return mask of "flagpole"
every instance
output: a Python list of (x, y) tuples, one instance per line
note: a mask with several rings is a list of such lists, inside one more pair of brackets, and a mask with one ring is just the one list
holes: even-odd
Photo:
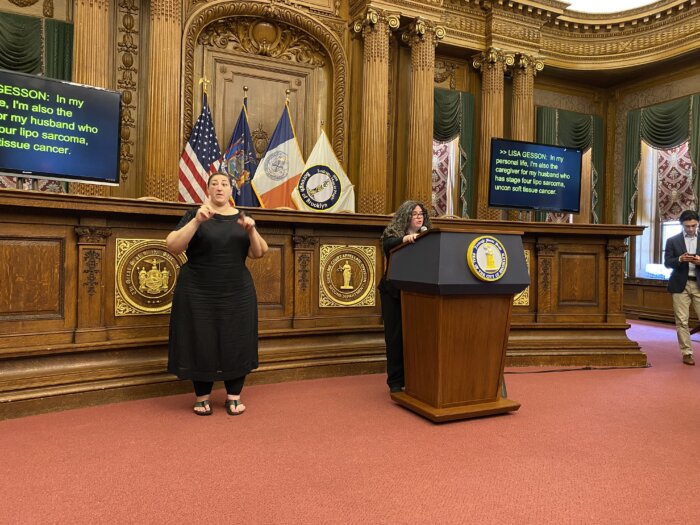
[(204, 95), (208, 95), (207, 90), (208, 84), (212, 83), (211, 82), (206, 76), (204, 76), (199, 79), (199, 83), (202, 87), (202, 101), (204, 96)]

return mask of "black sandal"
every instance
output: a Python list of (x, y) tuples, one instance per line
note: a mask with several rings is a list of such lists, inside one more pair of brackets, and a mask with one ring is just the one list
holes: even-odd
[(236, 410), (239, 405), (243, 405), (240, 399), (233, 400), (227, 399), (224, 405), (229, 416), (236, 416), (245, 413), (245, 408), (240, 412)]
[[(193, 410), (196, 415), (201, 416), (208, 416), (212, 414), (212, 409), (208, 399), (207, 400), (199, 401), (195, 402)], [(204, 408), (204, 411), (197, 411), (196, 408)]]

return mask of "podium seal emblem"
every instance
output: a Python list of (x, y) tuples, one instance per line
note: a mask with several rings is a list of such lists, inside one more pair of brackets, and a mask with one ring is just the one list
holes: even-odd
[(468, 265), (473, 275), (478, 279), (487, 282), (494, 282), (502, 278), (506, 271), (507, 267), (507, 253), (502, 243), (495, 237), (486, 235), (475, 238), (470, 244), (467, 250), (467, 259)]

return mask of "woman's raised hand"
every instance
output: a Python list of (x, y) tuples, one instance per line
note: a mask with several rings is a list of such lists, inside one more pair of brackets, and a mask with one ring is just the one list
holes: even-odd
[(210, 202), (208, 196), (207, 198), (197, 211), (195, 218), (198, 224), (205, 222), (211, 218), (215, 213), (215, 212), (209, 205)]
[(247, 232), (251, 232), (254, 227), (255, 229), (255, 221), (250, 217), (246, 215), (244, 211), (240, 211), (239, 217), (237, 221), (240, 226)]

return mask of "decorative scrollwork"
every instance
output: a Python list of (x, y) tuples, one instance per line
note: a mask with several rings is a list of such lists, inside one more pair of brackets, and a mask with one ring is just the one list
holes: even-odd
[(301, 291), (306, 291), (308, 287), (309, 281), (311, 254), (309, 253), (302, 253), (298, 256), (299, 270), (299, 285)]
[(39, 1), (37, 0), (10, 0), (11, 3), (20, 7), (28, 7), (33, 5), (37, 3)]
[(83, 273), (87, 276), (83, 284), (83, 285), (87, 287), (87, 292), (90, 296), (94, 295), (99, 284), (99, 275), (101, 272), (100, 265), (101, 267), (101, 250), (89, 249), (83, 252), (83, 263), (85, 267)]
[(137, 97), (135, 96), (137, 89), (138, 70), (134, 66), (138, 59), (138, 28), (139, 10), (138, 3), (134, 0), (120, 0), (118, 4), (119, 24), (118, 31), (121, 35), (121, 39), (117, 43), (118, 54), (121, 62), (117, 69), (121, 76), (117, 79), (117, 86), (122, 94), (122, 106), (120, 136), (121, 140), (120, 151), (120, 175), (123, 181), (128, 179), (129, 173), (135, 157), (135, 152), (131, 149), (136, 147), (132, 134), (136, 127), (137, 113)]
[(296, 28), (287, 24), (271, 22), (266, 20), (245, 18), (241, 19), (226, 18), (208, 25), (199, 36), (198, 43), (204, 45), (222, 48), (228, 48), (250, 54), (266, 56), (302, 64), (323, 67), (326, 61), (326, 55), (319, 42)]

